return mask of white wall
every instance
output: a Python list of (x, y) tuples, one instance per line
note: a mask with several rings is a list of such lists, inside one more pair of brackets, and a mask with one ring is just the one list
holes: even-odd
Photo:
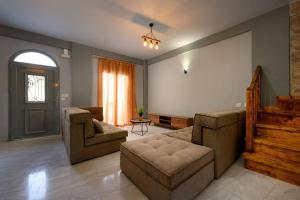
[(10, 57), (20, 50), (33, 49), (39, 50), (44, 52), (51, 56), (58, 63), (60, 71), (60, 94), (66, 94), (70, 97), (61, 97), (61, 107), (66, 107), (70, 105), (71, 89), (71, 80), (70, 76), (71, 72), (71, 63), (69, 59), (64, 59), (60, 57), (62, 50), (58, 48), (48, 46), (29, 42), (24, 41), (0, 36), (0, 97), (0, 140), (8, 140), (9, 122), (9, 115), (8, 117), (9, 109), (9, 102), (8, 84), (9, 80), (8, 73), (8, 64)]
[[(246, 89), (250, 84), (252, 73), (252, 36), (251, 32), (245, 33), (208, 46), (190, 51), (160, 62), (150, 65), (148, 71), (148, 93), (149, 113), (157, 112), (162, 113), (188, 116), (192, 116), (198, 112), (203, 112), (221, 110), (235, 107), (237, 103), (241, 103), (244, 107)], [(188, 74), (183, 74), (183, 68), (188, 66)]]
[[(93, 56), (92, 59), (92, 74), (93, 72), (92, 79), (92, 100), (91, 105), (93, 106), (97, 106), (98, 104), (98, 58), (97, 56)], [(136, 82), (136, 94), (137, 108), (142, 107), (143, 105), (143, 66), (138, 65), (137, 64), (135, 68), (136, 74), (136, 78), (135, 76)]]
[(91, 101), (92, 99), (91, 105), (94, 106), (98, 106), (98, 57), (94, 56), (92, 58), (92, 74), (93, 72), (92, 77), (92, 96)]
[(143, 71), (144, 66), (136, 65), (136, 69), (135, 67), (136, 73), (136, 77), (135, 75), (136, 80), (135, 85), (136, 83), (136, 97), (137, 109), (141, 107), (143, 107), (143, 86), (144, 82)]

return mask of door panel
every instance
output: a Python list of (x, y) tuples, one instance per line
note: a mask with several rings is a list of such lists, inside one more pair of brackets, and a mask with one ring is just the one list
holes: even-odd
[(15, 73), (11, 75), (12, 80), (11, 85), (11, 96), (12, 100), (11, 111), (12, 112), (11, 125), (12, 134), (11, 139), (21, 139), (21, 138), (53, 134), (57, 134), (59, 131), (59, 104), (58, 100), (59, 91), (57, 87), (58, 77), (58, 73), (56, 68), (22, 63), (14, 63)]
[(25, 134), (27, 135), (39, 133), (47, 133), (47, 127), (46, 123), (47, 119), (47, 110), (45, 109), (26, 109), (25, 112)]

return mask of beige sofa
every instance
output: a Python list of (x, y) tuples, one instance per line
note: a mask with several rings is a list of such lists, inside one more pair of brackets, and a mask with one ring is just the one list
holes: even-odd
[(227, 111), (217, 112), (203, 113), (195, 114), (194, 121), (194, 126), (189, 127), (168, 133), (167, 134), (168, 136), (187, 141), (197, 144), (212, 148), (214, 150), (215, 164), (215, 178), (219, 178), (233, 163), (241, 154), (243, 150), (244, 145), (245, 131), (245, 110), (229, 110)]
[(245, 129), (245, 111), (239, 110), (230, 110), (230, 111), (196, 114), (194, 118), (194, 126), (148, 137), (137, 140), (126, 142), (121, 144), (120, 165), (122, 171), (145, 194), (148, 198), (158, 200), (183, 200), (192, 199), (199, 193), (215, 178), (219, 178), (226, 170), (240, 155), (243, 149), (243, 145)]
[(95, 118), (100, 121), (103, 120), (102, 108), (90, 107), (81, 109), (79, 108), (66, 108), (64, 111), (64, 141), (65, 145), (71, 164), (73, 164), (93, 158), (97, 157), (114, 152), (119, 151), (120, 147), (120, 143), (126, 141), (126, 137), (128, 136), (128, 131), (120, 129), (102, 122), (100, 122), (103, 128), (103, 133), (96, 133), (94, 129), (94, 125), (91, 118)]

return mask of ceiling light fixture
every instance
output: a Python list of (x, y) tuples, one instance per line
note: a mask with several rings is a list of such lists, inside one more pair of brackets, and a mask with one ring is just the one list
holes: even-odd
[(154, 46), (154, 49), (158, 50), (159, 48), (160, 40), (156, 39), (152, 31), (152, 29), (154, 25), (155, 24), (151, 23), (149, 24), (150, 30), (150, 32), (145, 35), (142, 36), (143, 42), (143, 46), (145, 47), (150, 46), (148, 47), (152, 49)]

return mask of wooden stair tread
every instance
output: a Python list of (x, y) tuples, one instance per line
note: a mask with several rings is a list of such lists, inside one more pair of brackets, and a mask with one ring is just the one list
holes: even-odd
[(277, 124), (263, 123), (258, 123), (255, 125), (258, 129), (259, 128), (274, 129), (287, 131), (294, 132), (299, 132), (300, 134), (300, 127), (297, 127), (285, 126)]
[(300, 152), (300, 147), (299, 143), (296, 143), (286, 142), (283, 140), (278, 139), (274, 138), (271, 138), (260, 136), (254, 138), (254, 143), (256, 143), (270, 146), (275, 147), (286, 149), (294, 151), (296, 151)]
[(246, 168), (272, 177), (288, 182), (292, 184), (299, 185), (300, 187), (300, 175), (290, 172), (276, 168), (270, 167), (270, 166), (255, 162), (256, 161), (246, 160), (245, 161), (245, 166)]
[(278, 159), (273, 157), (271, 157), (268, 155), (257, 153), (251, 153), (246, 152), (242, 154), (244, 155), (243, 156), (246, 160), (250, 160), (259, 163), (276, 168), (294, 173), (299, 174), (300, 174), (300, 163), (291, 161), (283, 161), (282, 159)]
[(300, 116), (300, 113), (299, 112), (295, 112), (291, 110), (292, 111), (284, 110), (266, 110), (260, 109), (262, 110), (258, 110), (258, 113), (263, 113), (268, 114), (279, 115), (294, 116)]
[(283, 160), (292, 161), (300, 163), (300, 151), (296, 151), (288, 149), (270, 145), (266, 144), (260, 143), (255, 142), (254, 145), (253, 153), (258, 153), (268, 155), (268, 156)]

